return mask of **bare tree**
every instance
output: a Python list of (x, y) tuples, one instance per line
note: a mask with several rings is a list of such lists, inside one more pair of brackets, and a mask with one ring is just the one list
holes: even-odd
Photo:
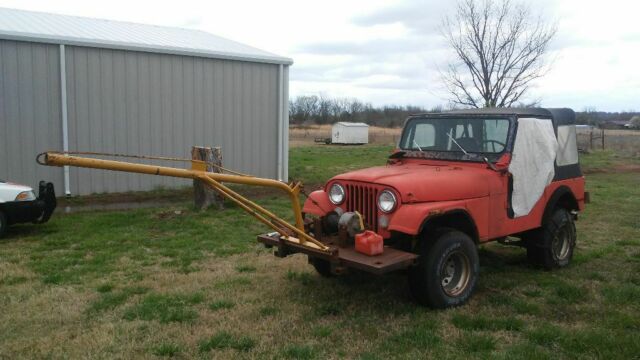
[(318, 102), (318, 114), (317, 123), (322, 124), (328, 124), (331, 114), (332, 99), (327, 97), (326, 95), (320, 95)]
[(455, 53), (458, 61), (451, 63), (442, 74), (453, 105), (475, 107), (509, 107), (519, 102), (530, 87), (532, 81), (544, 75), (546, 71), (544, 56), (550, 42), (556, 32), (556, 24), (548, 25), (542, 17), (535, 17), (528, 6), (520, 3), (515, 4), (508, 0), (460, 0), (454, 17), (445, 18), (442, 29), (443, 34)]

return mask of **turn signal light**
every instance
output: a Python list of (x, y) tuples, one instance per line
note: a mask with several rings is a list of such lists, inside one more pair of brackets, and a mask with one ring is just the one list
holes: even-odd
[(27, 191), (19, 193), (16, 197), (15, 200), (16, 201), (32, 201), (36, 199), (35, 194), (32, 192), (34, 191)]

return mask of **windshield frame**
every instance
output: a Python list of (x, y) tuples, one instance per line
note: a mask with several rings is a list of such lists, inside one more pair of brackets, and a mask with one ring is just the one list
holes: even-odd
[[(397, 144), (397, 148), (405, 153), (403, 157), (438, 159), (460, 161), (483, 162), (483, 157), (486, 157), (489, 161), (494, 162), (498, 160), (504, 153), (510, 153), (512, 150), (517, 125), (516, 116), (512, 115), (494, 114), (428, 114), (411, 116), (405, 121), (401, 135)], [(471, 152), (465, 149), (471, 155), (467, 155), (455, 145), (455, 150), (420, 150), (413, 148), (402, 148), (401, 144), (405, 143), (409, 128), (413, 122), (424, 120), (461, 120), (459, 119), (496, 120), (509, 120), (509, 127), (505, 147), (499, 152)]]

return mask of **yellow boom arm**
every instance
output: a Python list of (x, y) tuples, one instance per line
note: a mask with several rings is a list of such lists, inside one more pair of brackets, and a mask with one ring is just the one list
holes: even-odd
[[(301, 182), (288, 184), (275, 180), (250, 176), (234, 175), (206, 172), (206, 162), (195, 160), (191, 160), (191, 169), (176, 168), (100, 159), (74, 156), (56, 152), (48, 152), (39, 155), (37, 161), (41, 164), (51, 166), (70, 166), (155, 175), (172, 177), (196, 179), (201, 181), (217, 191), (266, 225), (278, 232), (284, 240), (302, 245), (308, 246), (318, 250), (329, 252), (331, 249), (305, 232), (299, 197), (302, 186)], [(222, 182), (275, 188), (285, 192), (290, 198), (295, 219), (295, 226), (222, 184)]]

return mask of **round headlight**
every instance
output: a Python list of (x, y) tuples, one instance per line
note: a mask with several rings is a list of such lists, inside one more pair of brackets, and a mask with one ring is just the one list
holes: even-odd
[(395, 195), (391, 191), (387, 190), (383, 190), (380, 194), (378, 198), (378, 205), (379, 209), (383, 212), (388, 213), (394, 210), (396, 206), (397, 203)]
[(336, 205), (340, 204), (344, 201), (345, 197), (345, 191), (343, 187), (339, 184), (336, 183), (331, 186), (329, 193), (329, 198), (332, 203)]

